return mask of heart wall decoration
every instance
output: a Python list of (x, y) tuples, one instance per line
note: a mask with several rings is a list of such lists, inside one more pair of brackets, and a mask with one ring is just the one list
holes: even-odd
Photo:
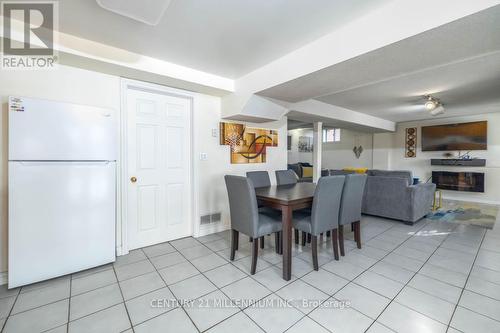
[(361, 145), (356, 147), (356, 145), (353, 149), (353, 151), (357, 159), (359, 159), (363, 151), (363, 147)]

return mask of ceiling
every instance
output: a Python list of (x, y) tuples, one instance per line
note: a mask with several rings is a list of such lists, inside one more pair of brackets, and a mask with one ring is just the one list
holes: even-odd
[(500, 112), (500, 50), (499, 52), (454, 64), (447, 65), (439, 68), (431, 69), (344, 91), (325, 96), (319, 97), (318, 100), (397, 122), (430, 118), (424, 108), (425, 99), (422, 95), (429, 94), (441, 100), (447, 112), (443, 116), (447, 117), (456, 115), (491, 112)]
[(313, 122), (322, 122), (323, 128), (338, 128), (345, 129), (357, 132), (372, 133), (380, 133), (385, 131), (371, 127), (362, 125), (352, 122), (344, 121), (327, 117), (324, 117), (304, 112), (296, 111), (291, 111), (287, 113), (287, 122), (289, 130), (294, 129), (300, 129), (313, 128)]
[(378, 7), (389, 0), (260, 0), (173, 0), (158, 25), (151, 26), (103, 9), (93, 0), (59, 1), (59, 25), (62, 32), (195, 69), (230, 78), (238, 78), (330, 32), (336, 28)]
[(288, 130), (299, 129), (312, 129), (313, 127), (313, 123), (311, 122), (305, 122), (297, 120), (291, 119), (289, 116), (287, 119), (287, 128)]
[(446, 110), (444, 117), (467, 114), (476, 114), (500, 111), (500, 5), (368, 53), (333, 66), (260, 92), (262, 96), (293, 102), (309, 99), (314, 99), (396, 122), (427, 119), (432, 117), (423, 108), (423, 95), (430, 94), (442, 100)]

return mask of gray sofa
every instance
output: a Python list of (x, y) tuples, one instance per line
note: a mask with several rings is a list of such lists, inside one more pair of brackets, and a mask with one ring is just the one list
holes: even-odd
[[(294, 164), (288, 164), (287, 167), (288, 170), (292, 170), (296, 173), (299, 182), (312, 182), (314, 178), (310, 177), (303, 177), (303, 167), (311, 167), (313, 166), (309, 163), (301, 162)], [(321, 172), (321, 176), (328, 176), (329, 174), (328, 170), (324, 168)]]
[(364, 214), (380, 216), (403, 221), (407, 224), (412, 224), (424, 217), (431, 211), (436, 185), (431, 183), (424, 183), (413, 185), (413, 179), (411, 171), (396, 171), (374, 170), (367, 170), (368, 177), (366, 182), (362, 208)]
[(347, 175), (351, 174), (355, 174), (355, 171), (347, 170), (334, 169), (330, 169), (329, 171), (329, 175), (332, 176)]

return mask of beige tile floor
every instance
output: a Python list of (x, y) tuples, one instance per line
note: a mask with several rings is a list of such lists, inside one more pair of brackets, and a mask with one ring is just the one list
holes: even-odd
[(293, 247), (293, 279), (287, 282), (281, 279), (281, 257), (273, 251), (274, 238), (266, 237), (266, 247), (260, 254), (257, 274), (249, 276), (250, 250), (247, 238), (242, 236), (235, 262), (229, 262), (229, 231), (194, 239), (190, 237), (130, 252), (112, 264), (13, 290), (0, 285), (0, 326), (3, 332), (107, 332), (292, 332), (500, 332), (500, 225), (490, 231), (476, 226), (424, 220), (412, 226), (380, 218), (364, 217), (362, 223), (363, 249), (355, 248), (351, 233), (346, 234), (347, 254), (338, 261), (333, 261), (330, 239), (324, 239), (320, 245), (320, 271), (312, 270), (310, 245)]

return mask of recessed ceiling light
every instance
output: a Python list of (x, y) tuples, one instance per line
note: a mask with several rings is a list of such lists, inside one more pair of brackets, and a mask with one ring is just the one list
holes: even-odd
[(115, 13), (141, 22), (150, 25), (154, 26), (158, 24), (169, 6), (172, 0), (144, 0), (140, 1), (134, 0), (96, 0), (99, 6)]

